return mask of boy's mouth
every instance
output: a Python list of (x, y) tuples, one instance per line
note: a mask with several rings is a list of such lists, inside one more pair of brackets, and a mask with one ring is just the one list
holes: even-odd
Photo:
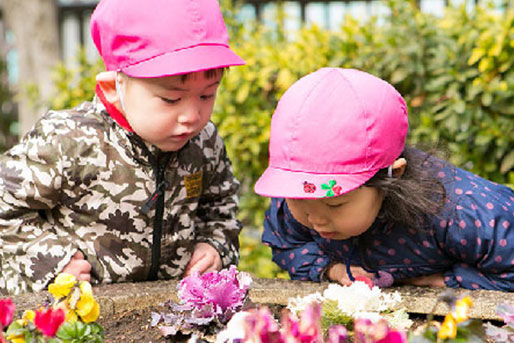
[(178, 135), (174, 135), (171, 137), (177, 140), (186, 140), (190, 138), (194, 135), (194, 132), (189, 132), (191, 133), (183, 133)]

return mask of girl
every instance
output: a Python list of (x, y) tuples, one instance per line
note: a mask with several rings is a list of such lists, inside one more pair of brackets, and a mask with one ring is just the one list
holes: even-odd
[(506, 186), (498, 185), (413, 148), (404, 146), (408, 127), (407, 107), (403, 98), (390, 84), (367, 73), (351, 69), (323, 68), (297, 81), (281, 98), (271, 122), (270, 153), (269, 166), (257, 182), (255, 190), (258, 194), (273, 198), (264, 221), (263, 242), (272, 248), (273, 260), (288, 272), (293, 279), (320, 281), (329, 280), (347, 284), (359, 276), (371, 277), (377, 286), (390, 286), (394, 282), (414, 285), (476, 289), (514, 290), (514, 192)]

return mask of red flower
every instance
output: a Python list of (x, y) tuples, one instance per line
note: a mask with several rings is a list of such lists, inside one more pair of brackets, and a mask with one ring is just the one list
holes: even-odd
[(15, 310), (15, 305), (10, 298), (6, 298), (8, 299), (0, 299), (0, 327), (7, 327), (12, 321)]
[(61, 309), (54, 310), (50, 308), (46, 310), (40, 310), (36, 312), (34, 323), (37, 328), (47, 337), (52, 337), (54, 336), (65, 319), (65, 312)]

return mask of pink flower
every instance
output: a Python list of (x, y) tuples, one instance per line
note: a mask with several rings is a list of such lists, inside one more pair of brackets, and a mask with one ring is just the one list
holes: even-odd
[(251, 313), (246, 319), (245, 336), (242, 342), (279, 343), (286, 343), (279, 330), (278, 324), (273, 317), (268, 308), (264, 307), (257, 310), (251, 311)]
[(390, 329), (388, 323), (385, 319), (381, 319), (375, 323), (368, 319), (359, 318), (355, 320), (354, 327), (354, 342), (357, 343), (371, 342), (376, 343), (403, 343), (407, 342), (405, 333), (393, 330)]
[(341, 325), (333, 325), (328, 329), (327, 343), (345, 343), (347, 340), (348, 336), (348, 332), (345, 326)]
[(406, 334), (403, 332), (391, 330), (387, 334), (383, 339), (376, 341), (376, 343), (403, 343), (407, 342)]
[(16, 306), (15, 305), (10, 298), (6, 298), (8, 299), (0, 299), (0, 328), (7, 327), (12, 321)]
[(203, 274), (195, 273), (185, 278), (179, 283), (178, 290), (179, 297), (182, 303), (198, 307), (211, 304), (213, 306), (216, 313), (224, 312), (227, 310), (235, 310), (242, 307), (251, 279), (246, 273), (238, 273), (236, 267), (232, 265), (229, 269), (225, 269), (219, 272), (216, 271)]
[(65, 312), (61, 309), (53, 310), (51, 307), (46, 310), (41, 310), (37, 311), (35, 316), (34, 323), (37, 328), (47, 337), (54, 337), (62, 323), (64, 322), (65, 318)]
[(283, 312), (281, 321), (282, 329), (281, 329), (285, 342), (312, 343), (322, 343), (321, 314), (321, 305), (318, 303), (310, 303), (302, 313), (299, 321), (292, 317), (288, 311)]

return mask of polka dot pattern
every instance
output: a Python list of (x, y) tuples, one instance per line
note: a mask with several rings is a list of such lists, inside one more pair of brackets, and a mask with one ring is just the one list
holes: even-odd
[[(376, 220), (370, 229), (358, 237), (338, 241), (321, 238), (317, 232), (298, 223), (292, 216), (283, 199), (273, 200), (264, 220), (263, 242), (271, 247), (274, 261), (291, 275), (291, 279), (320, 281), (320, 275), (331, 262), (346, 264), (351, 259), (352, 265), (387, 271), (395, 278), (406, 278), (437, 273), (444, 271), (444, 280), (447, 286), (471, 289), (497, 289), (514, 291), (514, 220), (514, 192), (505, 186), (495, 184), (461, 169), (446, 167), (435, 174), (444, 185), (447, 191), (446, 205), (442, 213), (433, 218), (427, 218), (420, 226), (424, 225), (424, 230), (414, 227), (406, 227)], [(352, 249), (356, 243), (359, 247)]]

